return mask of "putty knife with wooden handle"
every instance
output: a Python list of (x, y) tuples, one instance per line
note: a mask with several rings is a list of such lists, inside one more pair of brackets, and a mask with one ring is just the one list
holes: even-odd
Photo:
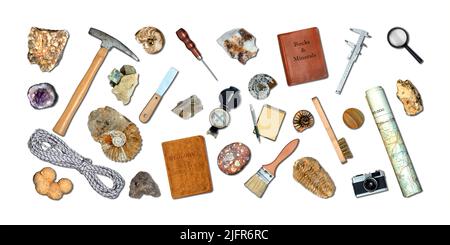
[(74, 93), (71, 98), (65, 110), (52, 130), (56, 133), (61, 136), (65, 135), (70, 124), (75, 114), (85, 97), (91, 85), (94, 78), (104, 61), (109, 51), (113, 48), (115, 48), (121, 51), (137, 61), (139, 61), (138, 57), (128, 48), (122, 43), (118, 40), (111, 36), (101, 31), (94, 28), (90, 28), (89, 34), (101, 40), (101, 47), (97, 53), (90, 66), (86, 73), (80, 82)]
[(166, 74), (159, 87), (155, 94), (154, 94), (141, 113), (139, 117), (139, 119), (142, 123), (146, 123), (150, 120), (161, 100), (163, 96), (174, 80), (178, 73), (178, 71), (173, 67), (169, 69), (169, 70)]

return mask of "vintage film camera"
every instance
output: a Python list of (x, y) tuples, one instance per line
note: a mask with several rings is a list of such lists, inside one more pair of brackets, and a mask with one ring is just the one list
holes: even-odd
[(382, 170), (378, 170), (372, 173), (363, 174), (352, 177), (352, 182), (356, 198), (358, 198), (383, 192), (388, 191), (388, 189), (384, 172)]

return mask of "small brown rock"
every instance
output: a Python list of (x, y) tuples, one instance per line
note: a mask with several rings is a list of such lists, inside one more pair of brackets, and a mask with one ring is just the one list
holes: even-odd
[(155, 197), (159, 197), (161, 194), (158, 186), (156, 182), (154, 181), (149, 173), (141, 171), (131, 180), (130, 187), (129, 196), (132, 198), (140, 199), (143, 195), (149, 195)]

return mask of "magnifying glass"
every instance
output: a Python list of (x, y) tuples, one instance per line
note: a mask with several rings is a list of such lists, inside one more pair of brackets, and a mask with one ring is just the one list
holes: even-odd
[(410, 54), (421, 64), (423, 63), (423, 59), (412, 50), (408, 45), (409, 40), (409, 36), (408, 32), (404, 29), (400, 27), (396, 27), (391, 29), (388, 33), (387, 38), (390, 45), (395, 48), (399, 49), (404, 48), (409, 51)]

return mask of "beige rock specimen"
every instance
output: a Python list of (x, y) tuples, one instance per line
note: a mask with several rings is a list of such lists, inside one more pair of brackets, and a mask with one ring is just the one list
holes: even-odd
[(118, 85), (114, 86), (112, 90), (112, 93), (116, 96), (117, 100), (122, 101), (124, 105), (125, 105), (129, 104), (136, 87), (139, 84), (138, 79), (139, 76), (136, 72), (135, 74), (127, 75), (123, 76), (120, 81)]

